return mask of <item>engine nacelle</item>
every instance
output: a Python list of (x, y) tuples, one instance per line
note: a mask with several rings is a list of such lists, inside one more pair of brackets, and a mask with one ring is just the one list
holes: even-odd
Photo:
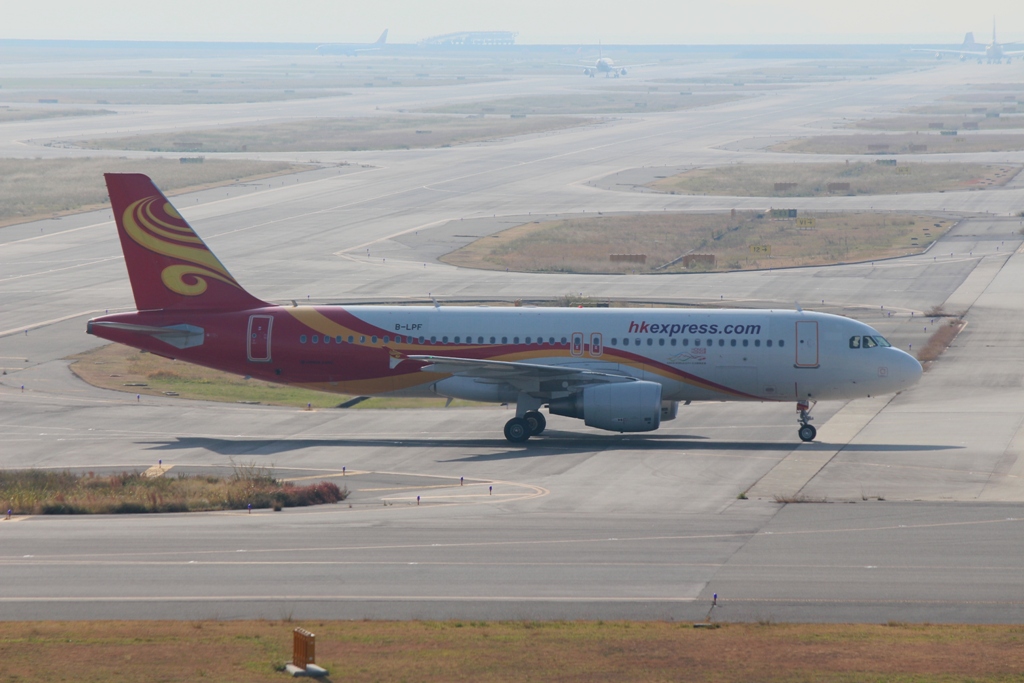
[(604, 430), (622, 432), (639, 432), (656, 430), (660, 425), (662, 412), (661, 385), (655, 382), (638, 381), (585, 387), (582, 391), (567, 397), (550, 400), (549, 409), (551, 414), (583, 419), (586, 425)]
[(679, 403), (678, 401), (673, 401), (663, 400), (661, 403), (661, 409), (660, 418), (662, 422), (669, 421), (676, 419), (678, 415)]
[(505, 383), (482, 382), (474, 378), (464, 377), (450, 377), (434, 383), (430, 388), (432, 392), (440, 396), (489, 403), (515, 403), (519, 394), (518, 390)]

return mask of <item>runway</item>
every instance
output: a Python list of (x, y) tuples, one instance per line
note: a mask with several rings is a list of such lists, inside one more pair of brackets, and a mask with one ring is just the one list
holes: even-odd
[[(934, 312), (964, 313), (968, 325), (915, 388), (885, 400), (816, 406), (819, 442), (799, 445), (791, 404), (710, 404), (681, 407), (679, 419), (646, 436), (605, 434), (555, 416), (544, 436), (513, 447), (500, 436), (508, 411), (501, 407), (411, 411), (302, 410), (145, 397), (87, 387), (68, 371), (66, 357), (96, 345), (83, 324), (91, 316), (133, 305), (109, 210), (0, 228), (0, 462), (3, 467), (146, 468), (161, 460), (181, 473), (255, 462), (285, 477), (325, 476), (353, 492), (347, 502), (313, 509), (126, 517), (33, 517), (0, 522), (0, 619), (168, 618), (635, 619), (1017, 623), (1024, 617), (1024, 580), (1019, 569), (1024, 467), (1024, 314), (1020, 219), (1024, 187), (932, 194), (793, 199), (792, 206), (815, 210), (878, 209), (954, 213), (964, 220), (925, 254), (886, 261), (778, 271), (654, 276), (523, 274), (455, 269), (435, 260), (457, 234), (481, 234), (524, 216), (765, 207), (767, 199), (665, 195), (598, 188), (589, 181), (632, 168), (763, 161), (766, 152), (724, 149), (733, 140), (809, 133), (810, 125), (929, 101), (988, 73), (954, 66), (759, 92), (737, 101), (694, 110), (621, 116), (592, 126), (440, 149), (315, 154), (324, 167), (287, 177), (184, 195), (173, 200), (237, 279), (257, 296), (273, 300), (356, 301), (554, 297), (569, 293), (647, 301), (821, 309), (862, 318), (902, 348), (919, 348), (942, 321)], [(318, 115), (343, 104), (351, 115), (442, 101), (599, 86), (559, 77), (515, 78), (499, 83), (397, 89), (303, 102), (127, 107), (115, 117), (0, 123), (2, 156), (84, 154), (26, 142), (139, 130)], [(1024, 153), (963, 155), (972, 159), (1022, 163)], [(679, 68), (728, 73), (734, 62)], [(669, 66), (656, 68), (649, 81), (673, 75)], [(307, 162), (312, 155), (261, 155)], [(770, 155), (796, 163), (822, 159)]]

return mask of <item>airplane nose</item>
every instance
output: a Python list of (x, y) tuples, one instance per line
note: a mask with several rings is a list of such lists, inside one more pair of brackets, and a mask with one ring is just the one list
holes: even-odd
[(923, 368), (919, 361), (909, 354), (898, 349), (899, 356), (894, 364), (898, 390), (910, 387), (917, 383), (923, 374)]

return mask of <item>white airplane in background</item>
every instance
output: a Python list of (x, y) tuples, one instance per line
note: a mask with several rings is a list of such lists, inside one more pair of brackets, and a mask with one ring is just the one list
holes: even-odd
[(379, 37), (374, 43), (340, 43), (324, 44), (317, 47), (316, 50), (319, 54), (335, 54), (357, 56), (361, 53), (381, 50), (385, 46), (389, 29), (385, 29)]
[(547, 420), (539, 410), (546, 405), (551, 415), (582, 419), (587, 426), (617, 432), (647, 432), (677, 417), (679, 402), (703, 401), (794, 402), (799, 412), (799, 438), (809, 442), (817, 436), (808, 411), (817, 400), (844, 400), (896, 392), (915, 384), (923, 371), (917, 360), (891, 345), (869, 325), (845, 317), (799, 310), (554, 308), (426, 306), (283, 306), (264, 302), (245, 291), (150, 180), (142, 174), (106, 174), (106, 181), (137, 310), (90, 319), (88, 333), (164, 356), (273, 382), (353, 395), (434, 396), (516, 405), (516, 415), (503, 427), (506, 440), (518, 444), (544, 432)]
[[(937, 59), (941, 59), (944, 54), (957, 55), (961, 61), (965, 61), (969, 58), (976, 58), (979, 64), (984, 60), (988, 63), (1001, 63), (1004, 57), (1007, 63), (1011, 62), (1012, 57), (1024, 56), (1024, 50), (1007, 50), (1006, 47), (1016, 43), (999, 43), (996, 38), (996, 25), (994, 18), (993, 25), (992, 42), (986, 46), (975, 42), (973, 32), (967, 32), (960, 50), (938, 50), (934, 51)], [(932, 50), (919, 49), (918, 51), (932, 52)]]

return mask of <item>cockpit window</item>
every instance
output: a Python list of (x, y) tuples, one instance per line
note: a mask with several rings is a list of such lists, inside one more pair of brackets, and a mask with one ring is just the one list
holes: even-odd
[(891, 347), (891, 345), (886, 339), (881, 336), (875, 335), (865, 335), (861, 336), (854, 336), (849, 339), (849, 347), (853, 349), (882, 347)]

